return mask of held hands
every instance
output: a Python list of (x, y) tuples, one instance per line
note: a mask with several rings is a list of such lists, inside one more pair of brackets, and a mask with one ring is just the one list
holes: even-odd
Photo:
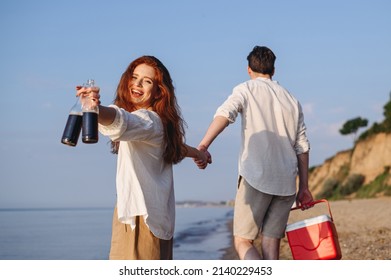
[(194, 161), (196, 165), (197, 165), (199, 169), (204, 169), (208, 166), (207, 165), (212, 163), (212, 158), (210, 153), (208, 152), (206, 147), (202, 145), (201, 145), (196, 148), (200, 151), (199, 154), (200, 155), (198, 158), (194, 158)]

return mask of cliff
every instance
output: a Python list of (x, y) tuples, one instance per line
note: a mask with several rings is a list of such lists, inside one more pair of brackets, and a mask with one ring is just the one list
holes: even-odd
[(366, 197), (387, 195), (391, 195), (391, 173), (390, 169), (391, 163), (391, 133), (380, 133), (373, 135), (367, 139), (357, 142), (353, 149), (339, 152), (334, 156), (326, 160), (322, 165), (312, 168), (309, 177), (309, 186), (315, 197), (321, 197), (330, 196), (336, 198), (351, 197), (355, 197), (359, 195)]

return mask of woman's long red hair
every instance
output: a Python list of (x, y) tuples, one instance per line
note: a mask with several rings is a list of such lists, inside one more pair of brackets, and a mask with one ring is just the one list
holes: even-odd
[[(160, 60), (153, 56), (143, 56), (138, 58), (131, 63), (123, 74), (118, 85), (114, 102), (114, 104), (130, 112), (134, 111), (135, 107), (131, 101), (129, 91), (129, 80), (130, 82), (135, 69), (138, 65), (143, 64), (149, 65), (155, 69), (155, 82), (158, 88), (156, 97), (152, 103), (152, 108), (160, 117), (162, 121), (164, 129), (164, 139), (166, 146), (163, 156), (166, 162), (175, 164), (179, 162), (185, 157), (186, 149), (184, 145), (185, 137), (185, 123), (182, 117), (175, 95), (175, 91), (171, 77), (167, 69)], [(112, 152), (117, 154), (119, 142), (112, 142)]]

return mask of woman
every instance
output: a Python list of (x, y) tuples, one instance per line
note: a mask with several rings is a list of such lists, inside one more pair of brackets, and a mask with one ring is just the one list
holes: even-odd
[(171, 77), (166, 67), (156, 58), (152, 56), (142, 56), (131, 63), (123, 74), (119, 83), (113, 105), (107, 107), (99, 105), (99, 88), (88, 89), (77, 86), (77, 96), (82, 95), (83, 100), (90, 100), (99, 106), (99, 129), (102, 134), (108, 136), (112, 141), (112, 153), (118, 153), (116, 185), (117, 189), (117, 205), (114, 212), (110, 255), (110, 259), (173, 259), (173, 236), (175, 220), (175, 206), (173, 174), (173, 164), (179, 163), (184, 157), (191, 157), (197, 160), (207, 161), (205, 153), (186, 145), (184, 141), (184, 121), (181, 116), (179, 107), (177, 103)]

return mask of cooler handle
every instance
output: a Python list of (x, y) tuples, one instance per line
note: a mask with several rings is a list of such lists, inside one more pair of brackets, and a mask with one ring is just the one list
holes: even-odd
[[(333, 221), (333, 217), (331, 211), (330, 205), (328, 201), (329, 200), (323, 199), (318, 199), (320, 200), (316, 200), (310, 203), (310, 206), (312, 206), (316, 204), (324, 202), (327, 203), (328, 210), (330, 215), (331, 220)], [(299, 206), (295, 206), (297, 207), (291, 208), (291, 212), (293, 210), (301, 209), (303, 207)]]

